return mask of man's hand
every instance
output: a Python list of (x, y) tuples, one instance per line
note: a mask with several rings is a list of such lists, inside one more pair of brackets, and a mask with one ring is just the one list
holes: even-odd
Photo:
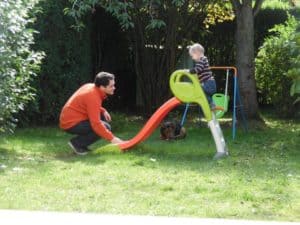
[(112, 144), (122, 144), (124, 141), (117, 137), (114, 137), (111, 141)]
[(110, 115), (106, 110), (103, 114), (104, 117), (107, 122), (111, 122), (111, 116)]

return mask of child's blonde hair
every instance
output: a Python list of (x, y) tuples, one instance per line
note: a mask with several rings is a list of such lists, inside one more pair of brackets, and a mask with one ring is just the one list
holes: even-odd
[(194, 44), (190, 46), (189, 47), (189, 53), (195, 53), (193, 52), (197, 51), (203, 54), (205, 53), (205, 49), (204, 48), (201, 44), (197, 43)]

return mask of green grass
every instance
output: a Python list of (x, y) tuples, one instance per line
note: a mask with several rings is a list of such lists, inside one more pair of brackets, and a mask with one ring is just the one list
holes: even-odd
[[(300, 125), (289, 121), (282, 121), (268, 118), (265, 126), (254, 124), (248, 134), (240, 132), (237, 141), (230, 140), (230, 128), (224, 128), (225, 135), (230, 149), (230, 158), (218, 161), (212, 161), (215, 149), (209, 130), (204, 125), (200, 126), (192, 123), (188, 126), (188, 136), (185, 140), (174, 142), (163, 142), (159, 140), (157, 132), (147, 141), (130, 152), (124, 154), (117, 152), (107, 151), (82, 157), (74, 156), (66, 144), (70, 136), (60, 131), (56, 128), (40, 128), (20, 129), (12, 136), (0, 137), (0, 208), (7, 209), (48, 210), (90, 212), (117, 214), (161, 215), (174, 216), (256, 219), (300, 221), (300, 153)], [(125, 138), (133, 136), (142, 125), (139, 121), (123, 120), (121, 127), (119, 123), (117, 134)], [(101, 141), (94, 148), (99, 147), (105, 143)]]

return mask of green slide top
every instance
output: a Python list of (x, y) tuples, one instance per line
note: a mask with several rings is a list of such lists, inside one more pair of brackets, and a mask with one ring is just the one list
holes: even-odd
[(177, 98), (184, 103), (197, 103), (202, 109), (205, 117), (207, 121), (211, 121), (212, 119), (212, 113), (208, 102), (205, 94), (201, 86), (198, 78), (197, 75), (190, 74), (190, 73), (184, 70), (178, 70), (174, 72), (173, 72), (170, 78), (170, 87), (172, 92), (176, 98)]

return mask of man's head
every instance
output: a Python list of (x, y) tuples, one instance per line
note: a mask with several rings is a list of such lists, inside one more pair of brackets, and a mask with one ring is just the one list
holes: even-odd
[(196, 43), (189, 47), (189, 53), (191, 57), (194, 61), (199, 61), (202, 56), (203, 58), (205, 51), (205, 50), (203, 46), (198, 43)]
[(97, 74), (94, 81), (95, 86), (99, 88), (101, 90), (106, 94), (109, 95), (113, 95), (116, 88), (115, 87), (115, 76), (112, 74), (105, 72), (101, 72)]

